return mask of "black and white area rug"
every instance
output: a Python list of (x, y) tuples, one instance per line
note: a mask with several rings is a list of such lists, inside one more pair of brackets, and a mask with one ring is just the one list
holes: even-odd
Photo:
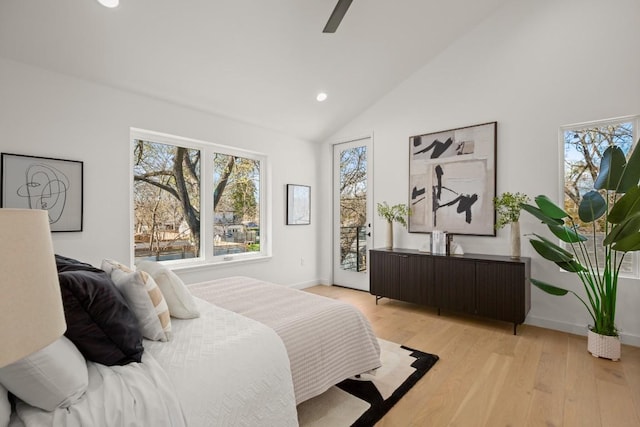
[(301, 427), (361, 427), (372, 426), (384, 416), (429, 370), (438, 360), (438, 356), (411, 349), (392, 342), (379, 339), (382, 365), (374, 375), (363, 375), (358, 379), (348, 379), (329, 389), (325, 393), (298, 405), (298, 419)]

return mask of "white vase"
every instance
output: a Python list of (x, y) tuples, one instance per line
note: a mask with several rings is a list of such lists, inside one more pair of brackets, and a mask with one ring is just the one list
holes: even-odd
[(393, 247), (393, 223), (390, 221), (388, 221), (387, 224), (386, 244), (385, 248), (388, 249), (392, 249)]
[(511, 239), (511, 258), (515, 259), (519, 259), (521, 254), (520, 223), (517, 221), (511, 223), (510, 237)]
[(621, 344), (618, 336), (612, 336), (602, 335), (592, 332), (589, 328), (588, 335), (588, 350), (594, 357), (605, 358), (613, 361), (617, 361), (620, 359), (621, 351)]

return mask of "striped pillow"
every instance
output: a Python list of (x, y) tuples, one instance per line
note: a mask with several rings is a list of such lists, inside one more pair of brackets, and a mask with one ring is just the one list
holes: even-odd
[(124, 265), (105, 259), (102, 264), (102, 269), (110, 272), (111, 278), (123, 296), (138, 319), (141, 332), (145, 338), (157, 341), (168, 341), (171, 337), (171, 323), (169, 310), (163, 294), (152, 277), (144, 271), (133, 271)]
[(133, 272), (133, 270), (127, 266), (117, 261), (109, 259), (104, 259), (101, 265), (101, 269), (109, 274), (111, 274), (114, 269), (118, 269), (128, 273)]
[(135, 264), (138, 271), (144, 271), (150, 274), (159, 286), (166, 300), (171, 316), (176, 318), (185, 319), (198, 318), (200, 314), (193, 296), (179, 277), (172, 271), (157, 262), (151, 261), (140, 261)]

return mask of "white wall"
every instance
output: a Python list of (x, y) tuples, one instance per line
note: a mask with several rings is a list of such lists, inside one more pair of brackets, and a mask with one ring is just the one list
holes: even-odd
[[(488, 19), (327, 141), (333, 144), (348, 135), (374, 133), (374, 202), (402, 203), (408, 201), (408, 136), (493, 121), (498, 121), (498, 192), (524, 192), (530, 195), (545, 194), (555, 197), (559, 194), (559, 154), (558, 131), (562, 125), (640, 113), (640, 58), (638, 54), (640, 3), (636, 0), (545, 0), (537, 1), (516, 0), (507, 3)], [(556, 298), (532, 289), (532, 308), (526, 322), (585, 335), (588, 316), (583, 306), (571, 296)], [(619, 287), (618, 322), (623, 342), (640, 345), (640, 282), (624, 279)], [(499, 231), (497, 237), (456, 237), (467, 252), (509, 254), (508, 228)], [(532, 276), (551, 282), (580, 289), (573, 275), (559, 272), (535, 254), (524, 238), (523, 255), (532, 257)], [(396, 229), (396, 247), (419, 248), (429, 235), (401, 233)], [(525, 213), (522, 217), (522, 234), (547, 231)], [(322, 241), (323, 259), (322, 277), (330, 276), (330, 264), (325, 259), (331, 244), (325, 237)], [(375, 224), (377, 231), (374, 247), (384, 244), (383, 222), (377, 217)], [(323, 149), (323, 161), (330, 164), (330, 146)], [(324, 194), (325, 205), (329, 206), (330, 194)], [(325, 175), (325, 187), (331, 184)]]
[[(318, 206), (314, 198), (318, 184), (318, 145), (225, 118), (204, 113), (9, 61), (0, 58), (0, 152), (79, 160), (84, 162), (84, 231), (75, 233), (53, 233), (56, 253), (82, 260), (98, 266), (103, 258), (112, 258), (128, 263), (131, 258), (130, 209), (130, 127), (140, 128), (262, 152), (268, 155), (272, 173), (271, 189), (273, 232), (273, 258), (267, 261), (228, 265), (179, 273), (189, 282), (233, 275), (254, 276), (286, 285), (300, 286), (317, 283), (317, 264)], [(303, 184), (312, 186), (312, 224), (308, 226), (285, 226), (285, 187), (287, 183)]]

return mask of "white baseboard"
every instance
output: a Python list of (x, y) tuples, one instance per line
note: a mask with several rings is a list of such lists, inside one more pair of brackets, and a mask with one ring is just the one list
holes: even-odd
[[(526, 319), (525, 324), (556, 330), (583, 336), (587, 336), (587, 331), (586, 326), (551, 320), (534, 316), (528, 316)], [(620, 335), (621, 343), (633, 346), (640, 347), (640, 336), (625, 333), (621, 330)]]
[(328, 283), (327, 281), (317, 280), (314, 280), (310, 281), (304, 282), (288, 285), (288, 287), (296, 289), (305, 289), (314, 286), (318, 285), (322, 285)]

